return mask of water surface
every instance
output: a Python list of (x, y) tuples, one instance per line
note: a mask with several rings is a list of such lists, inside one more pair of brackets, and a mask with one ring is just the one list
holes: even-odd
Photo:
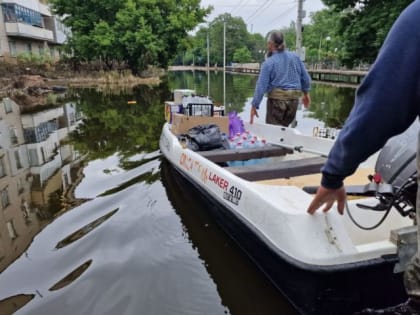
[[(160, 155), (158, 141), (163, 120), (163, 102), (170, 99), (174, 88), (194, 89), (201, 95), (210, 90), (216, 104), (226, 101), (227, 111), (237, 111), (244, 119), (248, 119), (250, 102), (256, 80), (256, 76), (212, 74), (209, 79), (205, 72), (174, 72), (159, 86), (142, 86), (120, 91), (87, 89), (68, 91), (62, 104), (71, 104), (80, 114), (75, 132), (70, 132), (68, 140), (59, 143), (73, 153), (64, 158), (64, 149), (56, 170), (36, 188), (31, 177), (27, 177), (31, 188), (27, 195), (28, 213), (22, 211), (20, 194), (10, 198), (10, 205), (3, 209), (0, 221), (0, 306), (1, 314), (127, 314), (239, 314), (276, 314), (295, 315), (296, 311), (230, 238), (218, 226), (209, 214), (210, 206)], [(315, 84), (312, 91), (313, 106), (310, 111), (299, 110), (298, 127), (305, 133), (311, 133), (315, 126), (340, 127), (351, 109), (355, 89)], [(13, 222), (14, 238), (11, 232), (6, 222)], [(63, 120), (65, 113), (52, 119)], [(43, 202), (37, 197), (40, 192), (44, 197)], [(70, 175), (55, 177), (57, 173)], [(129, 104), (134, 99), (137, 104)]]

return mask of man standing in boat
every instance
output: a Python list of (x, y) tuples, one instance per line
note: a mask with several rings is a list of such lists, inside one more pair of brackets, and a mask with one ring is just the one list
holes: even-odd
[(268, 51), (267, 58), (261, 66), (260, 74), (255, 89), (250, 116), (250, 123), (252, 124), (255, 116), (258, 117), (258, 112), (259, 106), (265, 93), (268, 93), (266, 117), (266, 123), (285, 126), (287, 127), (295, 118), (300, 96), (303, 94), (302, 102), (306, 108), (310, 103), (310, 77), (301, 59), (294, 53), (287, 51), (285, 47), (284, 37), (282, 33), (278, 31), (274, 31), (269, 34), (267, 45)]
[[(329, 211), (336, 200), (338, 212), (343, 215), (346, 199), (346, 194), (343, 184), (343, 180), (354, 172), (360, 163), (367, 159), (370, 155), (382, 148), (388, 139), (401, 133), (409, 127), (420, 114), (420, 29), (417, 24), (420, 16), (420, 0), (416, 0), (403, 11), (391, 29), (382, 47), (374, 64), (357, 91), (354, 106), (330, 153), (327, 161), (321, 170), (322, 174), (321, 185), (308, 208), (308, 213), (313, 214), (322, 206), (324, 212)], [(420, 314), (420, 255), (419, 250), (406, 270), (404, 276), (404, 284), (410, 300), (405, 303), (382, 310), (367, 309), (358, 314), (390, 314), (409, 315)], [(417, 161), (418, 184), (420, 181), (420, 135), (419, 133)], [(420, 189), (418, 189), (416, 206), (417, 214), (417, 225), (420, 221)], [(420, 231), (418, 227), (417, 240), (419, 245)]]

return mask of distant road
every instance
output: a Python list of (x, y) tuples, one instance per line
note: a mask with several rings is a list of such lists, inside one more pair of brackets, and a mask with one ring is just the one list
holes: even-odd
[(213, 67), (195, 66), (169, 66), (168, 69), (170, 71), (190, 71), (195, 70), (204, 71), (211, 70), (209, 71), (219, 70), (223, 70), (223, 67)]
[[(366, 75), (368, 71), (364, 70), (354, 70), (332, 69), (320, 69), (308, 68), (308, 71), (312, 79), (316, 81), (342, 83), (347, 84), (356, 85), (360, 84), (363, 79)], [(171, 66), (167, 69), (170, 71), (219, 71), (223, 71), (223, 67), (215, 67), (189, 66)], [(238, 73), (259, 74), (259, 68), (236, 67), (228, 66), (227, 65), (226, 70), (228, 72)]]

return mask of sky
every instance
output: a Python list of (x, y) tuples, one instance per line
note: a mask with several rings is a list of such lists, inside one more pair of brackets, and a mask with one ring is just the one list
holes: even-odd
[[(220, 14), (229, 13), (235, 17), (242, 17), (247, 26), (249, 33), (259, 33), (264, 36), (270, 31), (274, 29), (278, 29), (289, 26), (292, 21), (296, 21), (298, 0), (201, 0), (201, 6), (206, 7), (212, 5), (214, 8), (211, 14), (207, 17), (207, 21), (211, 21)], [(304, 0), (303, 5), (303, 10), (306, 11), (306, 18), (303, 19), (303, 23), (309, 23), (309, 13), (318, 11), (326, 8), (320, 0)]]

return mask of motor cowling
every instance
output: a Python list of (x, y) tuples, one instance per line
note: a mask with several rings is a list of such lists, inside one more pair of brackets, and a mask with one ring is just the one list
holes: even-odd
[(398, 204), (402, 202), (406, 203), (411, 212), (415, 211), (416, 202), (417, 184), (416, 178), (417, 170), (417, 166), (416, 155), (418, 138), (420, 127), (420, 123), (416, 120), (406, 131), (401, 134), (389, 139), (379, 154), (375, 167), (376, 176), (384, 183), (392, 185), (394, 192), (394, 196), (392, 196), (392, 202), (394, 206), (397, 206), (397, 210), (404, 215), (407, 211), (402, 208), (398, 209)]

